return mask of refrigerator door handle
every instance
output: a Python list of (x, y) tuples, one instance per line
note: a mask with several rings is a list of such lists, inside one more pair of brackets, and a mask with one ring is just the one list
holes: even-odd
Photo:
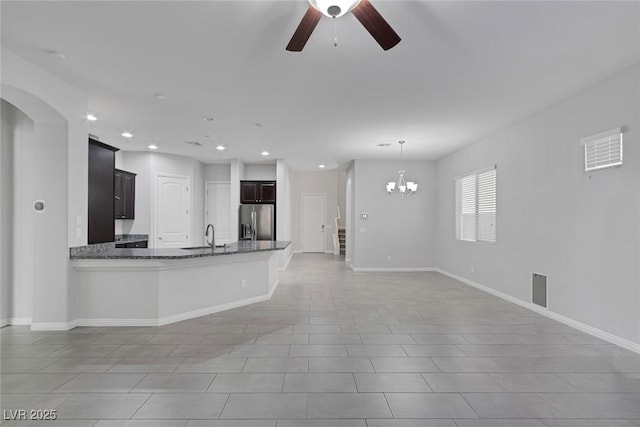
[(257, 238), (257, 221), (256, 219), (257, 215), (255, 211), (252, 211), (251, 214), (251, 220), (252, 236), (251, 240), (255, 241)]

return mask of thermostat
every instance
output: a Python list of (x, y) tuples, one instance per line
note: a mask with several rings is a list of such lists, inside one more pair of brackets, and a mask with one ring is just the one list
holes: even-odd
[(34, 210), (38, 213), (43, 213), (45, 210), (46, 212), (47, 205), (45, 201), (43, 200), (35, 200), (33, 206)]

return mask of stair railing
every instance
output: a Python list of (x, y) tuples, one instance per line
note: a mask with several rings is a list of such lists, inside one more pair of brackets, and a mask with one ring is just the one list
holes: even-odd
[(334, 255), (340, 255), (340, 244), (339, 239), (338, 220), (341, 219), (339, 206), (336, 207), (337, 211), (337, 215), (334, 219), (333, 245), (333, 251)]

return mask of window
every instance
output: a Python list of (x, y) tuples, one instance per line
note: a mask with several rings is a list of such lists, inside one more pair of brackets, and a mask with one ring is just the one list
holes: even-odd
[(485, 242), (492, 243), (496, 242), (496, 167), (456, 179), (456, 239), (460, 240)]
[(584, 146), (584, 172), (605, 168), (622, 165), (623, 141), (621, 130), (619, 127), (608, 131), (587, 137), (582, 139), (581, 142)]

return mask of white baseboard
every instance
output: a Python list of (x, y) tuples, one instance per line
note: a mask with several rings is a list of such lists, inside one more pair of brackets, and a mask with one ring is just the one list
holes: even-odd
[(351, 269), (356, 272), (432, 272), (437, 270), (432, 267), (406, 268), (402, 267), (394, 268), (367, 268), (355, 267), (350, 264)]
[(76, 319), (76, 326), (95, 327), (112, 327), (135, 326), (158, 326), (158, 319)]
[(31, 325), (32, 321), (32, 318), (28, 318), (24, 317), (26, 318), (10, 318), (9, 317), (7, 325), (24, 326)]
[(69, 322), (39, 322), (31, 324), (31, 331), (65, 331), (69, 330), (78, 325), (77, 320)]
[(276, 279), (276, 281), (273, 287), (270, 291), (268, 295), (268, 300), (270, 300), (271, 299), (273, 294), (278, 286), (280, 282), (279, 279)]
[(228, 303), (178, 314), (164, 317), (158, 319), (158, 325), (160, 326), (177, 322), (216, 313), (243, 306), (265, 301), (271, 299), (268, 294)]
[(161, 326), (208, 315), (239, 307), (269, 300), (280, 282), (277, 279), (275, 285), (268, 294), (224, 304), (204, 308), (174, 315), (162, 317), (157, 319), (78, 319), (71, 323), (75, 326), (107, 327), (116, 326), (138, 326), (142, 327), (149, 326)]
[[(265, 301), (270, 299), (271, 295), (268, 294), (233, 302), (177, 314), (154, 319), (76, 319), (74, 326), (108, 327), (115, 326), (136, 326), (140, 327), (157, 326), (161, 326), (212, 314), (243, 306)], [(277, 286), (277, 282), (273, 289), (275, 290)]]
[(437, 267), (434, 271), (500, 298), (554, 320), (598, 338), (637, 353), (640, 353), (640, 344), (634, 342), (567, 317), (540, 306), (519, 299), (468, 279), (438, 268)]
[(288, 266), (292, 259), (295, 253), (294, 251), (291, 251), (284, 265), (284, 266), (278, 268), (278, 271), (285, 271), (288, 267)]

